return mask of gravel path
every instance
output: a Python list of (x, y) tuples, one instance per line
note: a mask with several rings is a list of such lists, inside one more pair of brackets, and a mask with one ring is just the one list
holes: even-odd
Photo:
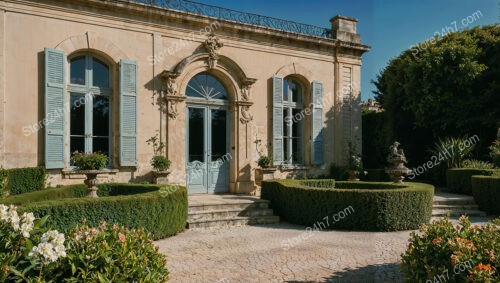
[(302, 226), (281, 223), (277, 225), (235, 227), (198, 230), (189, 230), (176, 236), (155, 242), (168, 257), (168, 268), (171, 272), (171, 282), (218, 282), (222, 283), (237, 282), (402, 282), (402, 276), (399, 270), (400, 255), (405, 250), (410, 231), (382, 233), (366, 232), (327, 231), (309, 232)]

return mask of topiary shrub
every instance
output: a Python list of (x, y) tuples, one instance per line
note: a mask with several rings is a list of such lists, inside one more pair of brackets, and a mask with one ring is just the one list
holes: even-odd
[(152, 233), (155, 239), (167, 237), (178, 233), (184, 229), (186, 224), (188, 207), (187, 200), (187, 191), (183, 186), (166, 194), (160, 191), (163, 186), (138, 184), (99, 184), (98, 194), (101, 198), (89, 198), (83, 197), (86, 193), (85, 185), (77, 185), (45, 190), (7, 198), (0, 201), (3, 203), (20, 205), (19, 210), (33, 212), (38, 218), (47, 215), (52, 215), (47, 221), (47, 226), (67, 233), (85, 219), (90, 226), (97, 226), (102, 221), (114, 224), (122, 225), (128, 228), (139, 228), (144, 227), (146, 231)]
[(500, 271), (500, 263), (498, 256), (500, 249), (500, 219), (496, 219), (492, 224), (471, 226), (470, 221), (462, 215), (458, 225), (454, 226), (452, 222), (445, 218), (435, 221), (431, 224), (421, 226), (418, 233), (412, 232), (407, 250), (402, 256), (402, 268), (406, 276), (407, 282), (500, 282), (499, 269)]
[[(397, 185), (390, 183), (351, 182), (335, 181), (335, 188), (324, 188), (312, 186), (309, 180), (271, 180), (263, 182), (261, 198), (271, 201), (271, 205), (275, 212), (286, 221), (297, 224), (311, 226), (322, 222), (329, 228), (355, 230), (380, 231), (389, 231), (415, 229), (422, 223), (428, 223), (431, 217), (434, 189), (432, 185), (417, 183), (407, 183), (403, 185)], [(349, 207), (355, 210), (340, 221), (325, 223), (323, 221), (328, 217), (332, 220), (332, 215), (339, 213)]]
[(12, 195), (20, 194), (43, 189), (45, 186), (46, 172), (45, 168), (41, 167), (32, 167), (28, 168), (23, 168), (9, 169), (8, 172), (7, 183), (6, 187), (9, 193)]
[(500, 176), (476, 176), (471, 177), (472, 192), (475, 200), (478, 205), (480, 209), (485, 211), (489, 214), (500, 215)]
[(451, 169), (447, 169), (446, 178), (447, 191), (453, 193), (472, 195), (471, 177), (474, 175), (482, 175), (489, 176), (494, 174), (496, 170), (494, 169), (482, 169), (460, 168), (455, 168)]

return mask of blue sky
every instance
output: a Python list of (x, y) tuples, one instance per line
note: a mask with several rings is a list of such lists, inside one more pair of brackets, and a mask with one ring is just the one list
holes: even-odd
[(453, 27), (455, 21), (458, 29), (462, 26), (461, 21), (479, 10), (482, 15), (466, 27), (481, 25), (492, 24), (499, 21), (500, 15), (500, 4), (498, 0), (368, 0), (260, 0), (197, 0), (199, 2), (247, 12), (291, 20), (314, 25), (328, 27), (330, 26), (329, 19), (338, 14), (358, 18), (358, 31), (364, 44), (372, 46), (372, 50), (363, 56), (362, 77), (361, 87), (363, 100), (374, 96), (372, 92), (375, 88), (370, 82), (387, 64), (390, 59), (398, 55), (413, 44), (428, 40), (437, 31), (441, 32), (442, 28)]

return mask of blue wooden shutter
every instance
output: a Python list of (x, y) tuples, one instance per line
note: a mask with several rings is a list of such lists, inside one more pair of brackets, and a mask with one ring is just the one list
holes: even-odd
[(312, 164), (317, 165), (323, 164), (324, 160), (323, 159), (324, 152), (323, 141), (323, 128), (324, 124), (323, 103), (323, 83), (318, 81), (313, 81), (312, 84), (312, 117), (311, 121), (312, 137), (311, 154)]
[(65, 168), (65, 146), (66, 134), (65, 99), (66, 95), (65, 90), (65, 67), (66, 57), (63, 51), (53, 49), (45, 48), (45, 125), (45, 164), (48, 169)]
[(274, 76), (273, 79), (273, 164), (278, 165), (282, 164), (284, 152), (283, 151), (283, 78), (278, 76)]
[(120, 62), (120, 151), (119, 158), (121, 166), (137, 166), (137, 71), (138, 73), (136, 61), (122, 60)]

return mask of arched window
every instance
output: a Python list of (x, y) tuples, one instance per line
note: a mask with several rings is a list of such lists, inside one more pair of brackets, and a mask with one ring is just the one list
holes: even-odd
[(283, 163), (288, 164), (303, 164), (303, 143), (304, 121), (304, 88), (302, 84), (292, 78), (285, 78), (283, 81), (283, 156), (284, 158)]
[(228, 94), (226, 89), (220, 81), (215, 77), (207, 73), (203, 72), (196, 75), (190, 80), (187, 86), (186, 93), (186, 97), (198, 98), (211, 99), (228, 100)]
[(101, 152), (111, 158), (110, 153), (110, 124), (111, 106), (110, 99), (112, 91), (111, 82), (110, 67), (102, 60), (88, 53), (74, 56), (69, 58), (69, 83), (68, 85), (70, 121), (70, 156), (74, 151), (85, 152)]

